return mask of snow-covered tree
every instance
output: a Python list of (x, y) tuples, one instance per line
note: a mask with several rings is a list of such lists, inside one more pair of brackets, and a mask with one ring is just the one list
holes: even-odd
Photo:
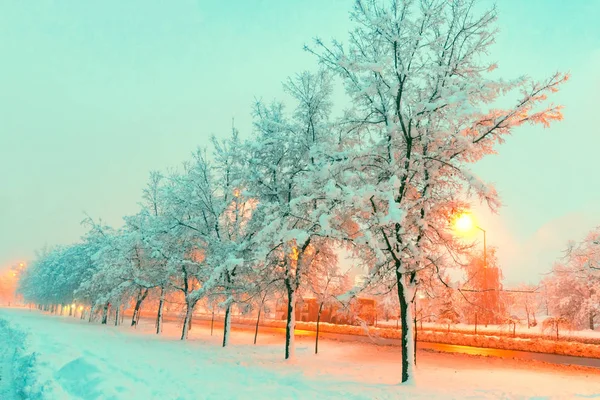
[(593, 330), (600, 315), (600, 226), (592, 230), (582, 241), (569, 243), (566, 255), (554, 265), (552, 276), (544, 282), (549, 299), (549, 307), (553, 315), (562, 317), (570, 321), (574, 326), (585, 327)]
[(288, 81), (283, 87), (298, 102), (291, 117), (285, 113), (282, 103), (265, 104), (259, 101), (255, 107), (255, 122), (257, 137), (248, 143), (249, 163), (249, 173), (246, 182), (246, 192), (258, 202), (254, 218), (261, 222), (255, 225), (256, 233), (253, 238), (253, 246), (258, 254), (262, 254), (265, 264), (273, 267), (271, 274), (282, 278), (287, 298), (287, 313), (285, 359), (294, 357), (295, 308), (299, 293), (306, 284), (306, 278), (317, 261), (315, 256), (327, 246), (332, 246), (335, 238), (339, 239), (343, 221), (339, 216), (334, 160), (331, 156), (339, 138), (329, 124), (331, 84), (328, 76), (322, 72), (314, 74), (305, 72)]
[(409, 381), (413, 374), (413, 356), (410, 303), (413, 299), (418, 272), (433, 265), (452, 240), (447, 227), (451, 214), (463, 205), (455, 201), (459, 193), (474, 193), (495, 210), (499, 204), (496, 191), (469, 171), (468, 165), (496, 151), (496, 147), (516, 127), (525, 123), (548, 125), (554, 120), (561, 119), (560, 107), (543, 105), (549, 93), (554, 92), (567, 77), (558, 73), (538, 82), (525, 77), (507, 81), (499, 78), (493, 71), (497, 66), (486, 58), (495, 37), (496, 9), (477, 12), (473, 1), (399, 0), (356, 0), (351, 17), (356, 27), (350, 34), (347, 47), (336, 41), (328, 45), (319, 40), (309, 50), (317, 55), (322, 64), (343, 80), (352, 105), (342, 121), (342, 126), (355, 137), (348, 149), (347, 163), (355, 174), (344, 174), (342, 197), (357, 209), (354, 218), (363, 231), (362, 241), (379, 259), (371, 274), (381, 274), (380, 269), (388, 269), (395, 276), (402, 323), (402, 382)]

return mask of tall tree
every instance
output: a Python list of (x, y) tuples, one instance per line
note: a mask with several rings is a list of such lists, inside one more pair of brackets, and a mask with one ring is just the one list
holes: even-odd
[(279, 102), (268, 105), (258, 101), (255, 108), (255, 124), (258, 137), (248, 144), (250, 161), (247, 185), (248, 195), (258, 201), (255, 217), (260, 218), (253, 244), (266, 260), (265, 265), (273, 266), (272, 274), (281, 277), (284, 284), (287, 301), (287, 313), (285, 359), (294, 357), (294, 337), (296, 306), (299, 290), (306, 284), (306, 277), (314, 263), (314, 258), (320, 248), (332, 245), (332, 239), (338, 236), (340, 228), (336, 182), (332, 154), (337, 144), (337, 137), (329, 122), (331, 84), (327, 75), (322, 72), (314, 74), (305, 72), (287, 81), (283, 88), (296, 100), (296, 108), (291, 116), (286, 115), (283, 105)]
[[(494, 8), (478, 13), (474, 1), (419, 0), (356, 0), (351, 15), (355, 28), (350, 34), (347, 48), (335, 40), (330, 46), (317, 39), (314, 47), (306, 48), (317, 55), (322, 64), (343, 79), (352, 106), (343, 119), (343, 126), (356, 137), (347, 163), (355, 171), (354, 177), (345, 174), (344, 191), (348, 203), (359, 209), (355, 216), (364, 232), (363, 241), (378, 258), (377, 266), (372, 269), (372, 274), (379, 274), (382, 268), (389, 270), (395, 277), (402, 324), (402, 383), (412, 379), (414, 363), (410, 303), (413, 299), (418, 272), (426, 268), (433, 268), (441, 250), (452, 240), (447, 227), (450, 216), (460, 205), (453, 201), (456, 194), (466, 191), (477, 195), (494, 210), (499, 204), (496, 191), (478, 179), (468, 170), (468, 165), (495, 151), (495, 147), (516, 127), (527, 122), (548, 126), (551, 121), (562, 119), (559, 106), (538, 107), (567, 77), (558, 73), (539, 82), (526, 78), (506, 81), (494, 76), (495, 64), (487, 61), (486, 56), (494, 40), (496, 13)], [(513, 106), (506, 107), (515, 91), (517, 95)]]

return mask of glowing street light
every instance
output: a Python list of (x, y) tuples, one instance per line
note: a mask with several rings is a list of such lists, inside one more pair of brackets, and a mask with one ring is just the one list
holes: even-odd
[(471, 214), (467, 213), (462, 213), (455, 219), (454, 224), (456, 230), (463, 233), (469, 233), (476, 229), (480, 230), (483, 234), (483, 249), (484, 265), (484, 269), (487, 268), (487, 262), (486, 239), (486, 231), (475, 223), (473, 218)]
[[(463, 233), (468, 233), (472, 232), (476, 229), (480, 230), (483, 234), (483, 275), (484, 297), (484, 301), (486, 305), (489, 303), (488, 298), (488, 294), (487, 265), (486, 231), (486, 230), (477, 225), (474, 220), (471, 214), (467, 213), (462, 213), (454, 220), (454, 225), (456, 230)], [(476, 316), (477, 319), (477, 313)], [(487, 327), (487, 321), (486, 324)]]
[(455, 226), (456, 230), (465, 233), (467, 233), (472, 231), (474, 227), (474, 224), (473, 219), (471, 215), (466, 213), (463, 213), (457, 217), (455, 221)]

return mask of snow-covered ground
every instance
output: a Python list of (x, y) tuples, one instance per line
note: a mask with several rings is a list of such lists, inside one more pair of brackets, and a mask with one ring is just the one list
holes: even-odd
[[(395, 347), (376, 346), (371, 344), (321, 341), (319, 355), (314, 356), (312, 338), (298, 337), (297, 359), (293, 362), (282, 361), (283, 348), (281, 335), (263, 334), (259, 336), (259, 345), (252, 345), (253, 334), (246, 332), (233, 332), (230, 347), (224, 349), (219, 346), (221, 331), (216, 331), (213, 337), (205, 326), (194, 326), (188, 342), (177, 341), (178, 327), (174, 324), (167, 324), (161, 337), (151, 334), (152, 324), (142, 324), (136, 329), (90, 324), (75, 318), (52, 316), (29, 310), (0, 309), (0, 317), (10, 324), (0, 324), (0, 355), (14, 350), (14, 331), (28, 335), (20, 359), (34, 361), (31, 370), (25, 373), (20, 369), (29, 367), (26, 362), (18, 366), (5, 364), (15, 361), (10, 357), (0, 358), (4, 364), (0, 371), (8, 369), (27, 381), (30, 399), (226, 399), (514, 399), (555, 399), (600, 398), (600, 372), (589, 369), (560, 367), (540, 363), (480, 357), (419, 352), (417, 384), (413, 386), (399, 386), (399, 350)], [(19, 387), (20, 382), (12, 380), (12, 388)], [(4, 340), (11, 331), (13, 340)], [(27, 357), (35, 352), (35, 358)]]
[[(480, 347), (495, 349), (535, 352), (580, 357), (600, 358), (600, 336), (594, 331), (581, 331), (581, 336), (563, 336), (558, 340), (553, 336), (534, 329), (522, 332), (515, 337), (501, 327), (495, 326), (488, 326), (474, 334), (472, 329), (464, 329), (469, 325), (462, 325), (450, 330), (445, 326), (431, 324), (418, 329), (418, 338), (420, 342), (440, 343), (463, 346)], [(393, 326), (384, 327), (362, 326), (355, 326), (321, 323), (320, 332), (326, 333), (367, 336), (372, 338), (395, 339), (400, 339), (401, 332)], [(261, 319), (261, 326), (285, 328), (286, 320)], [(316, 332), (316, 322), (299, 322), (295, 325), (298, 329)], [(257, 319), (238, 316), (232, 318), (234, 323), (246, 324), (253, 327)], [(210, 320), (210, 315), (197, 314), (196, 319)], [(143, 313), (146, 317), (155, 318), (155, 313)], [(216, 319), (222, 321), (221, 315)]]

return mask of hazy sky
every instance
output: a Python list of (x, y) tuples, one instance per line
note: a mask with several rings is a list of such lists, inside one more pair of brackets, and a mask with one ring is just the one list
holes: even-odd
[[(0, 1), (0, 269), (32, 256), (39, 247), (76, 241), (84, 231), (80, 225), (85, 212), (118, 226), (123, 215), (135, 213), (149, 170), (178, 166), (196, 146), (205, 144), (211, 134), (228, 135), (232, 117), (243, 135), (251, 135), (250, 109), (254, 97), (273, 98), (281, 95), (281, 81), (296, 72), (316, 67), (315, 60), (301, 48), (314, 37), (346, 39), (351, 0), (207, 0), (163, 2), (153, 1)], [(481, 177), (496, 184), (505, 205), (498, 216), (477, 209), (480, 225), (488, 230), (488, 243), (498, 246), (506, 281), (537, 280), (561, 251), (568, 239), (581, 237), (588, 229), (600, 224), (600, 196), (595, 165), (600, 150), (598, 98), (600, 91), (600, 0), (527, 0), (500, 0), (500, 33), (492, 54), (505, 78), (526, 74), (541, 78), (557, 70), (572, 72), (572, 78), (554, 100), (565, 106), (565, 120), (548, 129), (520, 127), (495, 156), (488, 158), (474, 168)]]

